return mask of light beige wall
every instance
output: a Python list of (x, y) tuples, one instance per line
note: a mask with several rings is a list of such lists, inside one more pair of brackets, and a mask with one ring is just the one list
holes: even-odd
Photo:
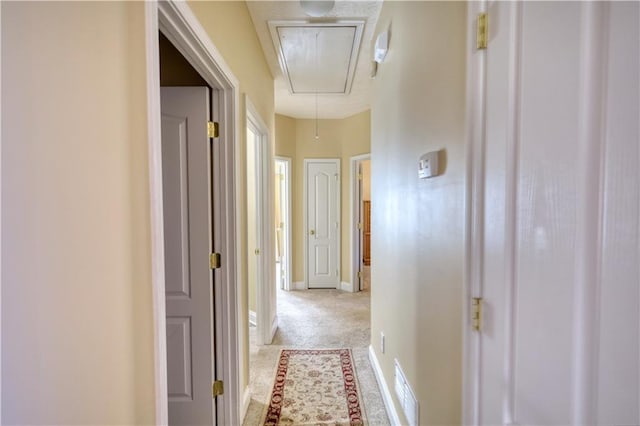
[(241, 93), (248, 95), (266, 124), (270, 128), (272, 137), (275, 117), (274, 108), (274, 85), (272, 76), (267, 63), (245, 2), (241, 1), (189, 1), (188, 4), (239, 81)]
[(349, 163), (350, 157), (370, 152), (371, 135), (370, 120), (370, 112), (366, 111), (344, 119), (319, 120), (319, 140), (315, 140), (315, 120), (309, 119), (296, 119), (296, 145), (293, 176), (296, 183), (293, 189), (293, 253), (300, 253), (293, 260), (293, 281), (304, 281), (304, 239), (305, 235), (304, 224), (304, 182), (304, 159), (315, 158), (339, 158), (341, 162), (341, 220), (342, 224), (341, 235), (341, 281), (350, 282), (350, 235), (348, 228), (350, 210)]
[[(466, 4), (461, 2), (384, 2), (377, 31), (391, 25), (390, 49), (384, 63), (380, 65), (374, 84), (372, 112), (372, 192), (375, 198), (372, 208), (372, 296), (372, 344), (388, 384), (393, 389), (393, 361), (397, 358), (417, 396), (420, 407), (420, 424), (461, 424), (462, 319), (464, 194), (465, 177), (464, 138)], [(446, 149), (447, 164), (443, 176), (419, 181), (417, 174), (418, 157), (424, 152)], [(386, 354), (379, 351), (381, 331), (386, 335)], [(397, 409), (401, 412), (394, 394), (393, 399)]]
[[(298, 186), (301, 187), (302, 183), (297, 181), (294, 174), (295, 170), (296, 154), (296, 119), (284, 115), (276, 114), (275, 119), (275, 151), (276, 155), (291, 158), (292, 162), (291, 167), (292, 167), (290, 179), (291, 179), (291, 198), (292, 208), (291, 227), (292, 237), (299, 228), (298, 222), (299, 220), (293, 212), (294, 205)], [(303, 255), (292, 249), (291, 256), (291, 261), (294, 266), (299, 261), (297, 257), (303, 257)], [(296, 281), (294, 273), (291, 281)]]
[(351, 279), (350, 250), (350, 245), (351, 233), (349, 232), (350, 214), (350, 157), (371, 152), (371, 116), (370, 111), (367, 111), (342, 120), (341, 143), (341, 210), (341, 237), (342, 241), (341, 250), (341, 281), (350, 283)]
[[(188, 1), (189, 5), (198, 19), (240, 83), (240, 92), (247, 95), (268, 127), (271, 155), (274, 151), (275, 124), (274, 99), (274, 82), (257, 36), (245, 2), (241, 1)], [(241, 215), (240, 256), (240, 275), (238, 279), (239, 296), (242, 301), (242, 308), (239, 314), (242, 321), (239, 325), (239, 331), (247, 349), (249, 344), (248, 331), (247, 253), (246, 212), (246, 165), (244, 161), (246, 154), (245, 128), (246, 118), (244, 99), (241, 99), (238, 130), (240, 149), (239, 157), (243, 160), (237, 184), (241, 189), (239, 194)], [(248, 352), (244, 359), (242, 389), (248, 385)], [(270, 190), (273, 194), (273, 179), (271, 179)], [(272, 267), (276, 268), (274, 260)], [(276, 276), (274, 271), (271, 275)]]
[(276, 155), (281, 156), (288, 157), (292, 159), (295, 157), (296, 151), (296, 119), (284, 115), (276, 114), (275, 119), (275, 133), (276, 137), (275, 144), (275, 151)]
[(2, 2), (2, 375), (2, 424), (154, 424), (153, 333), (151, 296), (148, 173), (147, 164), (144, 17), (144, 3), (132, 2), (95, 3), (91, 2), (56, 3)]

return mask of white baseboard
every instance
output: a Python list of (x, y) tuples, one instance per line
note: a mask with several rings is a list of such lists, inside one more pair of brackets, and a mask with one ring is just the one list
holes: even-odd
[(304, 282), (297, 281), (299, 282), (293, 282), (292, 285), (291, 289), (294, 290), (307, 290), (307, 288)]
[(257, 326), (257, 315), (255, 311), (251, 311), (250, 309), (249, 314), (249, 324), (253, 326)]
[(348, 282), (342, 281), (340, 284), (340, 289), (343, 291), (350, 292), (354, 292), (354, 288), (352, 284)]
[(377, 358), (372, 346), (370, 344), (369, 349), (369, 358), (377, 381), (381, 392), (387, 413), (392, 426), (402, 426), (399, 416), (392, 399), (390, 391)]
[(240, 412), (242, 421), (244, 421), (244, 419), (248, 410), (250, 404), (251, 398), (251, 390), (249, 386), (247, 386), (244, 391), (242, 397), (241, 414)]

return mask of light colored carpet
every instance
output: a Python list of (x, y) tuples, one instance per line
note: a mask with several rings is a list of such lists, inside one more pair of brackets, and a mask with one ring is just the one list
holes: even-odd
[(336, 290), (309, 290), (307, 291), (278, 292), (278, 307), (279, 327), (272, 345), (255, 346), (255, 328), (250, 328), (251, 345), (250, 350), (250, 370), (251, 402), (243, 424), (247, 426), (257, 426), (261, 424), (262, 417), (271, 389), (275, 375), (275, 369), (280, 350), (298, 348), (307, 349), (344, 348), (352, 349), (363, 404), (369, 426), (388, 426), (389, 422), (382, 399), (368, 356), (368, 348), (370, 340), (370, 295), (368, 291), (349, 293)]

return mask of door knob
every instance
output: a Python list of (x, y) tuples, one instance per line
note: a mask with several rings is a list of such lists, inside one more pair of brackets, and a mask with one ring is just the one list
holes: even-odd
[(310, 230), (310, 235), (315, 235), (315, 230)]

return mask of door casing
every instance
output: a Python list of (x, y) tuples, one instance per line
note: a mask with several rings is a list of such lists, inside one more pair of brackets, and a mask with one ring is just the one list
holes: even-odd
[(361, 185), (359, 177), (361, 162), (371, 159), (371, 154), (364, 154), (350, 157), (350, 224), (349, 222), (351, 236), (350, 241), (351, 288), (352, 292), (362, 291), (361, 284), (362, 280), (358, 276), (361, 266), (362, 250), (361, 237), (361, 230), (357, 227), (361, 219), (360, 206), (362, 197), (361, 190)]
[[(271, 152), (268, 134), (268, 128), (250, 99), (245, 94), (246, 115), (247, 119), (246, 128), (252, 130), (256, 136), (255, 152), (256, 166), (255, 172), (257, 193), (256, 204), (256, 218), (247, 218), (247, 220), (257, 220), (257, 238), (259, 246), (257, 275), (257, 299), (256, 308), (258, 345), (272, 344), (271, 343), (277, 329), (277, 311), (275, 284), (275, 255), (274, 251), (275, 231), (272, 226), (274, 205), (273, 198), (273, 156)], [(248, 251), (252, 251), (250, 246)]]
[(291, 181), (292, 161), (290, 157), (276, 156), (275, 161), (284, 163), (285, 167), (285, 193), (280, 196), (284, 198), (285, 209), (284, 214), (285, 218), (284, 222), (285, 224), (284, 229), (285, 239), (284, 243), (285, 247), (286, 269), (286, 277), (283, 290), (288, 291), (292, 289), (292, 226), (291, 219), (292, 221), (291, 188)]
[(213, 190), (217, 195), (213, 207), (213, 248), (222, 255), (222, 267), (214, 271), (215, 276), (216, 348), (215, 362), (220, 372), (217, 379), (224, 381), (225, 393), (217, 398), (217, 424), (240, 424), (243, 417), (239, 386), (238, 339), (236, 282), (238, 273), (237, 254), (238, 217), (240, 213), (236, 182), (238, 181), (239, 157), (237, 144), (239, 107), (239, 83), (203, 28), (186, 3), (169, 0), (161, 2), (151, 1), (145, 3), (145, 29), (149, 174), (152, 278), (152, 297), (154, 317), (154, 356), (155, 416), (157, 424), (168, 424), (166, 320), (165, 316), (164, 243), (162, 182), (159, 61), (158, 31), (162, 32), (177, 48), (212, 88), (212, 102), (214, 106), (214, 120), (220, 123), (220, 136), (214, 142), (212, 149), (214, 159), (212, 169), (214, 185)]
[[(474, 28), (477, 13), (487, 13), (492, 37), (487, 50), (475, 50), (475, 31), (467, 32), (467, 161), (465, 255), (463, 424), (534, 424), (536, 415), (548, 423), (595, 424), (605, 423), (626, 424), (637, 423), (637, 359), (625, 359), (618, 347), (638, 348), (638, 330), (618, 325), (638, 324), (637, 308), (637, 270), (638, 200), (636, 168), (628, 158), (638, 157), (637, 145), (627, 143), (638, 138), (633, 113), (626, 116), (620, 110), (637, 111), (637, 90), (629, 91), (628, 86), (637, 86), (637, 49), (628, 33), (633, 24), (637, 37), (638, 7), (632, 3), (508, 3), (483, 1), (469, 4), (467, 28)], [(530, 171), (540, 164), (532, 147), (552, 151), (550, 181), (541, 180)], [(554, 78), (536, 79), (547, 65), (535, 52), (549, 48), (549, 57), (558, 57), (559, 48), (566, 54), (554, 67)], [(470, 297), (484, 297), (480, 333), (470, 330)], [(545, 274), (532, 275), (533, 255), (541, 253), (569, 258), (542, 268)], [(547, 23), (547, 36), (565, 45), (554, 46), (533, 33), (531, 23), (542, 15), (556, 17)], [(557, 223), (571, 223), (571, 227), (550, 230), (548, 217), (536, 223), (528, 210), (532, 205), (549, 209), (541, 210)], [(552, 103), (539, 101), (549, 97), (540, 88), (563, 86), (576, 82), (574, 90), (562, 93)], [(558, 105), (575, 120), (541, 120), (543, 110), (557, 113)], [(560, 200), (553, 210), (543, 197), (530, 202), (527, 195), (546, 192)], [(525, 346), (533, 342), (553, 354), (546, 360), (540, 359)], [(616, 276), (605, 274), (604, 269), (614, 270), (612, 260), (634, 266)], [(526, 399), (526, 390), (530, 395), (556, 398), (555, 412), (539, 400)], [(624, 376), (631, 376), (634, 385), (625, 387), (618, 380)], [(549, 149), (554, 138), (568, 141), (566, 145)], [(539, 138), (539, 127), (531, 124), (543, 123), (547, 138)], [(601, 416), (627, 415), (624, 421), (613, 421)], [(606, 212), (617, 211), (615, 219), (607, 223)], [(537, 374), (534, 390), (528, 366)], [(558, 322), (558, 312), (567, 313), (568, 320)], [(620, 181), (611, 177), (628, 167)], [(557, 304), (546, 306), (539, 301), (544, 298)], [(630, 296), (636, 299), (635, 307), (626, 303)], [(612, 282), (625, 284), (612, 290)], [(530, 407), (544, 408), (543, 412), (532, 411)], [(623, 234), (636, 240), (614, 237)], [(531, 330), (544, 330), (538, 337)], [(628, 409), (618, 409), (620, 400)], [(573, 34), (564, 39), (557, 34)]]

